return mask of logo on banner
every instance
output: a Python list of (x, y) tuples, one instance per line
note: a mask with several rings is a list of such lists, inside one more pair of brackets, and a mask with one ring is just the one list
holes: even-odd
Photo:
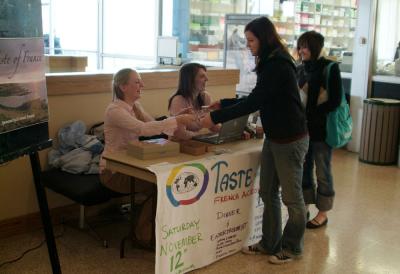
[(166, 192), (168, 197), (170, 201), (173, 206), (177, 207), (181, 205), (189, 205), (194, 203), (199, 200), (204, 193), (207, 188), (209, 179), (209, 174), (207, 169), (202, 164), (198, 163), (192, 163), (190, 164), (184, 164), (173, 168), (168, 178), (166, 186)]

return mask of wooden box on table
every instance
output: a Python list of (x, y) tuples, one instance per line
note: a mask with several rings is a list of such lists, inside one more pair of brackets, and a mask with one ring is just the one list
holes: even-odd
[(163, 138), (154, 139), (143, 141), (133, 141), (128, 144), (127, 153), (131, 156), (143, 160), (155, 159), (165, 157), (170, 157), (178, 155), (180, 151), (180, 144)]

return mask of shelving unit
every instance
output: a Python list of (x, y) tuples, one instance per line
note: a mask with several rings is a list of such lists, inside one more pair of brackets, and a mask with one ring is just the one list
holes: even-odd
[(191, 51), (191, 57), (192, 59), (222, 62), (224, 45), (223, 43), (225, 19), (225, 14), (230, 13), (245, 13), (245, 7), (246, 1), (242, 0), (190, 0), (190, 12), (189, 35), (189, 51)]
[(305, 0), (301, 1), (296, 1), (294, 9), (294, 17), (282, 17), (278, 11), (272, 18), (277, 28), (278, 32), (287, 42), (289, 46), (294, 46), (298, 37), (304, 32), (314, 30), (321, 33), (325, 38), (325, 48), (328, 50), (335, 49), (352, 51), (357, 15), (357, 8), (353, 0)]
[[(268, 16), (274, 23), (278, 32), (287, 43), (289, 47), (294, 47), (299, 36), (306, 31), (314, 30), (324, 35), (325, 39), (325, 48), (333, 53), (352, 50), (356, 23), (357, 13), (356, 0), (296, 0), (289, 16), (283, 12), (281, 4), (279, 0), (263, 0), (273, 2), (274, 10), (273, 16)], [(225, 14), (244, 14), (250, 1), (240, 0), (190, 0), (190, 9), (188, 51), (189, 49), (191, 59), (213, 61), (223, 61)]]

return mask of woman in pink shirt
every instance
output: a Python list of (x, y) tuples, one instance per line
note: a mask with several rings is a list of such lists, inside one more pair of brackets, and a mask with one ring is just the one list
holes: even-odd
[[(177, 115), (161, 121), (156, 121), (149, 114), (145, 112), (138, 100), (141, 94), (141, 90), (144, 86), (139, 74), (133, 69), (127, 68), (119, 71), (114, 75), (113, 82), (113, 92), (114, 100), (108, 106), (105, 112), (104, 126), (105, 144), (104, 150), (102, 155), (112, 152), (117, 152), (126, 150), (129, 141), (138, 140), (139, 136), (149, 136), (161, 134), (173, 135), (179, 126), (183, 126), (197, 122), (197, 117), (192, 114), (183, 114), (177, 113)], [(105, 162), (102, 158), (100, 162), (100, 178), (102, 183), (107, 187), (114, 191), (122, 193), (130, 193), (130, 176), (110, 171), (105, 168)], [(143, 192), (148, 195), (153, 193), (154, 189), (150, 183), (141, 182), (135, 185), (136, 191)]]
[[(203, 106), (208, 106), (212, 101), (210, 94), (205, 89), (208, 78), (206, 72), (206, 67), (198, 63), (187, 63), (181, 67), (179, 75), (179, 82), (177, 91), (173, 94), (169, 100), (168, 108), (170, 115), (175, 115), (186, 109), (192, 109), (192, 111), (200, 117), (205, 110), (201, 110)], [(174, 138), (180, 140), (187, 140), (198, 134), (198, 131), (203, 128), (197, 120), (187, 125), (182, 125), (178, 126), (178, 130), (174, 132)], [(215, 126), (210, 130), (218, 132), (219, 126)]]

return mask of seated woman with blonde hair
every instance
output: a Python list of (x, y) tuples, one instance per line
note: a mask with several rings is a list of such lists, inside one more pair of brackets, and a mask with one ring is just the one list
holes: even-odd
[[(205, 89), (208, 78), (206, 72), (206, 67), (198, 63), (187, 63), (181, 67), (179, 74), (179, 82), (177, 91), (169, 98), (168, 108), (170, 115), (175, 115), (190, 108), (199, 118), (208, 110), (204, 106), (209, 106), (212, 101), (211, 96)], [(187, 140), (200, 133), (198, 133), (202, 128), (201, 124), (197, 121), (194, 122), (187, 125), (178, 126), (178, 130), (174, 133), (174, 138), (180, 140)], [(219, 131), (219, 124), (210, 128), (211, 131)]]
[[(139, 136), (150, 136), (164, 133), (170, 136), (178, 129), (178, 126), (184, 126), (193, 123), (197, 120), (197, 116), (190, 114), (179, 114), (161, 121), (156, 121), (152, 116), (145, 112), (138, 100), (141, 94), (141, 90), (144, 86), (143, 82), (138, 73), (134, 69), (126, 68), (117, 72), (114, 76), (112, 84), (114, 100), (106, 107), (104, 123), (105, 146), (102, 156), (112, 152), (125, 151), (129, 141), (139, 140)], [(127, 175), (111, 171), (105, 168), (105, 160), (101, 158), (100, 165), (100, 179), (103, 184), (111, 190), (122, 193), (130, 193), (130, 177)], [(150, 183), (142, 182), (136, 184), (136, 191), (151, 195), (154, 189)], [(142, 216), (139, 217), (139, 228), (141, 222)], [(143, 208), (142, 213), (147, 210)], [(151, 204), (149, 208), (151, 212)]]

